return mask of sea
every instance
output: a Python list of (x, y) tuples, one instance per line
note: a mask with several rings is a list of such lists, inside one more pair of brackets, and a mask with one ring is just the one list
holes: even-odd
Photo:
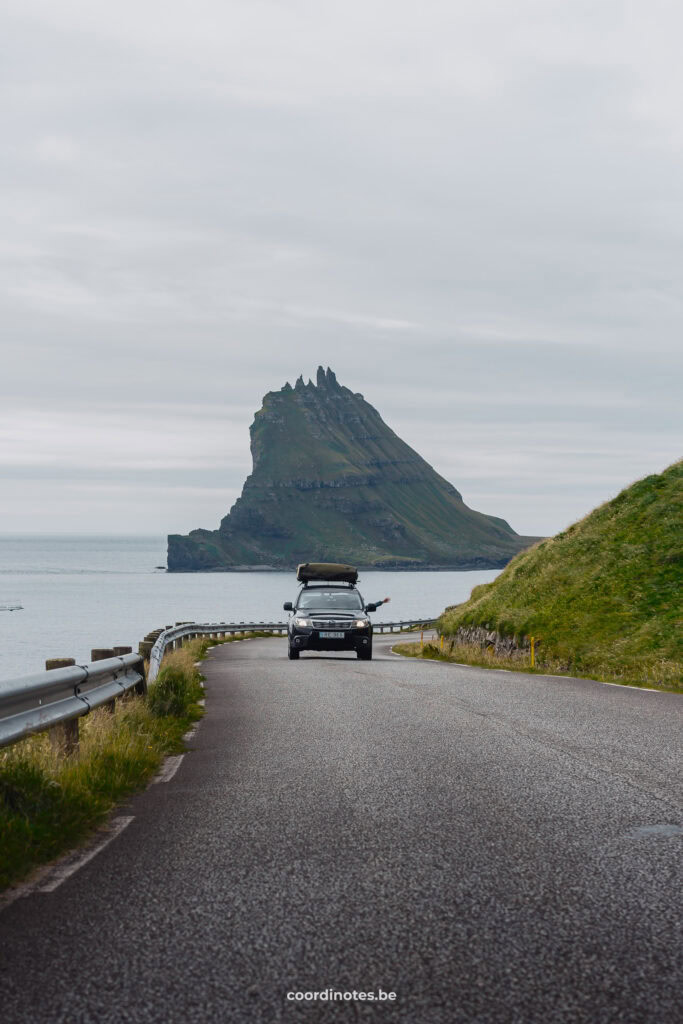
[[(166, 573), (166, 537), (144, 536), (4, 536), (0, 536), (0, 682), (43, 670), (46, 658), (73, 657), (77, 663), (89, 661), (91, 648), (129, 645), (136, 651), (138, 643), (148, 631), (180, 621), (215, 622), (284, 621), (283, 602), (294, 599), (298, 588), (293, 572), (199, 573)], [(436, 617), (448, 605), (465, 601), (474, 585), (493, 580), (500, 570), (459, 572), (363, 572), (358, 586), (367, 602), (391, 597), (372, 618), (376, 622)]]

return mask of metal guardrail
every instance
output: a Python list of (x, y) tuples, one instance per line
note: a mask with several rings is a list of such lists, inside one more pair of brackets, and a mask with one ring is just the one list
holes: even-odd
[(185, 623), (162, 631), (157, 638), (151, 648), (149, 655), (148, 681), (152, 682), (156, 679), (164, 655), (169, 648), (173, 649), (182, 646), (183, 639), (193, 639), (200, 636), (222, 638), (227, 635), (234, 635), (238, 633), (259, 631), (268, 632), (287, 632), (287, 623)]
[[(129, 653), (81, 665), (71, 665), (0, 682), (0, 748), (11, 744), (31, 734), (59, 727), (62, 731), (60, 742), (71, 748), (79, 742), (77, 720), (95, 708), (105, 705), (113, 706), (115, 699), (132, 690), (145, 694), (147, 685), (145, 676), (143, 653)], [(160, 631), (151, 647), (143, 645), (149, 652), (149, 669), (146, 680), (156, 680), (165, 652), (181, 646), (184, 640), (202, 636), (221, 638), (231, 635), (254, 632), (287, 633), (287, 622), (241, 622), (237, 623), (185, 623)], [(381, 633), (432, 625), (435, 619), (413, 619), (400, 621), (373, 623), (373, 631)]]
[(79, 718), (95, 708), (108, 704), (132, 689), (144, 694), (146, 688), (143, 659), (140, 655), (133, 653), (81, 665), (75, 665), (34, 674), (0, 683), (0, 747), (9, 745), (33, 733), (43, 731)]
[[(223, 638), (227, 635), (249, 632), (266, 632), (287, 634), (287, 623), (250, 622), (252, 623), (185, 623), (162, 631), (154, 642), (149, 654), (148, 680), (152, 683), (156, 678), (167, 650), (182, 646), (183, 640), (203, 636)], [(423, 626), (431, 626), (437, 620), (433, 619), (415, 619), (392, 622), (381, 622), (373, 623), (373, 632), (384, 633), (386, 629), (391, 632)]]
[(435, 623), (437, 618), (425, 618), (427, 619), (410, 620), (391, 622), (381, 622), (373, 624), (373, 631), (376, 632), (384, 633), (386, 628), (390, 632), (400, 631), (410, 629), (416, 629), (422, 627), (432, 627)]

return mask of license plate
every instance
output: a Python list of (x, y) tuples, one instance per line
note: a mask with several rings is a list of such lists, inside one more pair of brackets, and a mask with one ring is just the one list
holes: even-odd
[(319, 635), (321, 639), (344, 639), (346, 633), (342, 632), (326, 632), (320, 631)]

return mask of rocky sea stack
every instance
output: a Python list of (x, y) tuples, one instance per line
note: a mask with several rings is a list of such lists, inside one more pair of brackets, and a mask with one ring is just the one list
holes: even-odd
[(504, 520), (474, 511), (465, 505), (459, 492), (385, 424), (376, 410), (360, 395), (338, 384), (334, 372), (319, 367), (315, 384), (298, 379), (294, 387), (286, 383), (280, 391), (267, 393), (250, 429), (253, 468), (240, 497), (215, 531), (197, 529), (186, 535), (168, 536), (168, 570), (179, 571), (291, 568), (304, 561), (350, 562), (363, 568), (442, 569), (496, 568), (504, 566), (512, 556), (537, 539), (518, 536)]

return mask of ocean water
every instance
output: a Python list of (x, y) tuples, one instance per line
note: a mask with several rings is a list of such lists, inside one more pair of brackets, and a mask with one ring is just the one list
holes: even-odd
[[(20, 602), (22, 610), (0, 610), (0, 681), (42, 670), (47, 657), (74, 657), (77, 662), (89, 660), (91, 648), (128, 644), (136, 651), (138, 642), (152, 629), (179, 621), (284, 621), (283, 602), (294, 598), (298, 589), (293, 572), (169, 574), (157, 567), (165, 565), (166, 545), (165, 537), (95, 537), (1, 536), (0, 541), (0, 606)], [(446, 606), (466, 599), (474, 585), (494, 579), (500, 570), (462, 572), (364, 572), (358, 585), (367, 602), (390, 596), (392, 601), (372, 616), (375, 622), (437, 616)]]

